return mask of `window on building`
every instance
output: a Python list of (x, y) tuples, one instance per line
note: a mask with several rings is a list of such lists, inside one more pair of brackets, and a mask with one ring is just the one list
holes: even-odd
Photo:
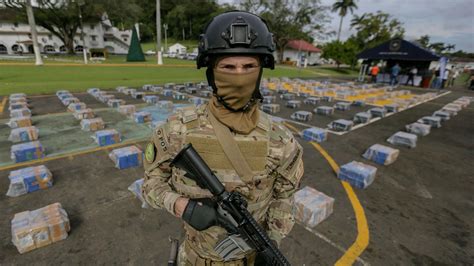
[(91, 37), (92, 41), (96, 41), (96, 36), (95, 35), (91, 35)]
[(108, 41), (107, 37), (103, 37), (104, 42), (107, 42)]
[(59, 51), (62, 52), (66, 52), (67, 50), (65, 46), (63, 45), (59, 47)]
[(83, 41), (84, 40), (82, 34), (80, 36), (80, 40)]
[(44, 49), (44, 53), (55, 53), (55, 51), (54, 47), (50, 45), (45, 45), (43, 51)]
[(32, 39), (32, 37), (31, 33), (28, 33), (28, 38), (31, 39)]
[(14, 23), (14, 27), (18, 27), (19, 23), (18, 25), (18, 22), (14, 22), (13, 25)]
[(53, 38), (52, 34), (49, 34), (48, 37), (49, 40), (52, 40)]
[(13, 44), (11, 48), (14, 53), (22, 53), (23, 51), (22, 47), (17, 44)]
[(5, 45), (1, 44), (0, 45), (0, 54), (7, 54), (7, 47)]
[(82, 52), (83, 50), (83, 46), (79, 45), (77, 46), (76, 46), (74, 50), (75, 50), (76, 53)]
[(90, 27), (91, 30), (95, 30), (93, 29), (95, 28), (93, 24), (91, 24)]

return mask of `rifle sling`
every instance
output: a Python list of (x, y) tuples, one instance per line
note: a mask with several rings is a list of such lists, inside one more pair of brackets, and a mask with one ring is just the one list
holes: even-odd
[(244, 182), (249, 183), (253, 178), (253, 174), (251, 169), (249, 165), (245, 159), (237, 143), (232, 135), (229, 128), (218, 121), (208, 108), (207, 112), (209, 119), (216, 135), (216, 137), (228, 159), (239, 176)]

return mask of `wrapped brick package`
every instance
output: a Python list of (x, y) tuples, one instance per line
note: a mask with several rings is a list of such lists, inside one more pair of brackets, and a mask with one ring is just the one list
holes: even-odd
[(27, 104), (28, 102), (26, 98), (17, 98), (13, 99), (10, 99), (9, 102), (10, 105), (15, 104)]
[(39, 141), (32, 141), (34, 142), (30, 142), (13, 145), (11, 147), (11, 159), (16, 163), (28, 161), (42, 158), (45, 156), (43, 147)]
[(162, 91), (162, 93), (165, 97), (169, 97), (173, 96), (173, 91), (168, 89), (166, 89)]
[(438, 117), (441, 118), (442, 121), (446, 121), (450, 119), (450, 114), (447, 112), (440, 110), (436, 111), (433, 114), (434, 117)]
[(320, 98), (316, 97), (309, 97), (304, 100), (304, 104), (313, 105), (317, 105), (321, 100)]
[(158, 102), (159, 98), (158, 96), (154, 95), (147, 95), (143, 97), (143, 99), (146, 103), (151, 104), (156, 104)]
[(416, 122), (421, 123), (429, 125), (433, 128), (440, 128), (441, 126), (441, 118), (436, 116), (427, 116), (423, 117)]
[(128, 188), (128, 190), (134, 194), (141, 202), (142, 203), (141, 207), (144, 208), (149, 208), (149, 206), (146, 202), (143, 196), (142, 191), (142, 187), (145, 179), (141, 178), (132, 183)]
[(134, 120), (137, 123), (147, 123), (152, 121), (152, 117), (150, 112), (142, 111), (141, 112), (137, 112), (133, 114)]
[(353, 119), (353, 122), (359, 124), (364, 124), (369, 122), (372, 117), (371, 113), (367, 112), (358, 112), (360, 113), (356, 113)]
[(132, 114), (136, 112), (136, 107), (133, 105), (122, 105), (118, 107), (118, 111), (122, 114), (129, 116), (134, 115)]
[(415, 148), (416, 146), (417, 139), (417, 135), (400, 131), (399, 131), (386, 140), (390, 143), (396, 145), (406, 146), (411, 148)]
[(131, 95), (136, 92), (136, 89), (128, 88), (126, 89), (125, 90), (124, 88), (123, 93), (127, 95)]
[(456, 110), (457, 112), (461, 111), (463, 107), (461, 106), (463, 105), (452, 103), (450, 103), (444, 106), (445, 107), (450, 108)]
[(415, 123), (410, 124), (406, 125), (406, 130), (407, 132), (415, 134), (419, 136), (425, 136), (429, 134), (430, 132), (431, 126), (429, 125), (424, 124), (415, 122)]
[(338, 178), (349, 183), (353, 186), (357, 188), (364, 189), (368, 187), (369, 185), (373, 183), (376, 174), (377, 168), (360, 162), (353, 161), (340, 167), (338, 174)]
[(95, 117), (95, 115), (92, 109), (88, 108), (87, 109), (79, 110), (74, 112), (73, 114), (75, 118), (75, 119), (79, 120), (86, 119), (91, 119)]
[(39, 134), (39, 133), (38, 129), (34, 126), (31, 126), (27, 127), (23, 127), (12, 129), (9, 137), (8, 140), (14, 143), (32, 141), (38, 140)]
[(98, 88), (89, 88), (87, 91), (88, 94), (93, 95), (99, 91), (101, 90)]
[(284, 93), (286, 94), (282, 94), (281, 97), (280, 95), (281, 99), (286, 100), (293, 100), (295, 99), (295, 95), (290, 93)]
[(363, 157), (376, 163), (382, 165), (387, 165), (391, 164), (398, 158), (399, 154), (399, 150), (397, 149), (393, 149), (393, 148), (378, 144), (374, 144), (366, 150), (366, 152), (362, 155)]
[(208, 100), (203, 98), (197, 97), (193, 97), (187, 100), (189, 101), (189, 102), (197, 106), (203, 104), (207, 102)]
[(167, 112), (172, 110), (174, 105), (172, 101), (162, 100), (160, 101), (158, 101), (157, 105), (160, 110), (163, 111)]
[(295, 218), (301, 224), (308, 228), (313, 229), (320, 223), (326, 219), (331, 215), (333, 211), (334, 199), (315, 189), (307, 186), (294, 193), (294, 202), (295, 208), (293, 209)]
[(80, 103), (80, 100), (78, 98), (74, 97), (69, 97), (61, 100), (63, 104), (63, 105), (68, 106), (73, 103)]
[(153, 86), (152, 84), (146, 84), (142, 86), (142, 89), (146, 91), (150, 91)]
[(343, 111), (350, 110), (351, 103), (347, 102), (337, 102), (334, 107), (335, 107), (336, 111), (337, 110)]
[(327, 136), (328, 136), (327, 130), (321, 128), (313, 127), (312, 128), (308, 128), (303, 130), (301, 135), (304, 140), (309, 141), (315, 141), (319, 143), (320, 143), (327, 140)]
[(121, 141), (121, 137), (119, 132), (114, 129), (111, 129), (107, 130), (103, 130), (97, 131), (93, 137), (96, 142), (99, 146), (105, 146), (120, 143)]
[(10, 113), (10, 117), (13, 118), (27, 117), (31, 117), (31, 110), (27, 108), (22, 108), (20, 109), (11, 110)]
[(68, 111), (73, 112), (86, 109), (86, 104), (81, 102), (79, 103), (72, 103), (68, 105)]
[(263, 111), (270, 114), (274, 114), (279, 112), (280, 110), (280, 105), (278, 104), (262, 104), (261, 107), (262, 111)]
[(349, 131), (352, 127), (354, 123), (352, 122), (354, 121), (343, 119), (339, 119), (334, 121), (333, 121), (327, 126), (331, 129), (335, 131)]
[(448, 107), (444, 106), (441, 110), (450, 114), (451, 117), (456, 116), (458, 112), (459, 111), (455, 108)]
[(11, 118), (8, 123), (5, 123), (11, 128), (27, 127), (32, 125), (31, 117), (29, 116), (24, 116), (26, 117)]
[(104, 95), (100, 95), (98, 99), (100, 101), (103, 103), (108, 103), (108, 101), (115, 99), (115, 95), (107, 94), (102, 94)]
[(15, 215), (11, 222), (12, 241), (13, 243), (21, 254), (53, 243), (62, 240), (66, 239), (70, 230), (70, 225), (67, 213), (62, 207), (60, 203), (55, 203), (33, 211), (26, 211), (15, 214)]
[(151, 91), (157, 93), (161, 93), (163, 89), (163, 87), (159, 86), (153, 86), (151, 89)]
[(311, 121), (313, 113), (306, 111), (298, 111), (294, 113), (289, 117), (292, 119), (298, 121), (306, 122)]
[(10, 100), (15, 99), (22, 98), (26, 98), (26, 94), (24, 93), (17, 93), (9, 95), (9, 98)]
[(323, 96), (321, 97), (322, 101), (331, 102), (333, 101), (333, 97), (331, 96)]
[(320, 106), (313, 110), (314, 114), (315, 113), (323, 115), (330, 115), (334, 113), (334, 109), (333, 107), (325, 106)]
[(138, 147), (134, 146), (128, 146), (130, 147), (125, 147), (113, 150), (109, 155), (109, 157), (114, 163), (116, 168), (120, 169), (124, 169), (133, 167), (137, 167), (141, 165), (142, 164), (143, 154), (141, 150)]
[(9, 111), (25, 108), (28, 108), (28, 104), (25, 102), (20, 102), (14, 103), (10, 102), (9, 109), (8, 107)]
[(377, 108), (373, 108), (369, 109), (369, 111), (373, 117), (378, 117), (382, 118), (385, 117), (386, 113), (386, 110), (384, 108), (380, 108), (376, 107)]
[(268, 96), (263, 96), (263, 100), (262, 103), (265, 104), (270, 104), (275, 102), (276, 101), (276, 97), (272, 95), (266, 95)]
[(186, 100), (187, 96), (185, 94), (181, 93), (174, 93), (173, 95), (173, 99), (178, 100)]
[(56, 96), (59, 97), (60, 95), (69, 94), (71, 93), (67, 90), (60, 90), (56, 92)]
[(136, 99), (143, 99), (143, 97), (145, 94), (144, 92), (140, 92), (134, 91), (136, 92), (133, 92), (131, 96)]
[(68, 93), (65, 93), (58, 95), (58, 99), (62, 101), (68, 98), (72, 98), (74, 97), (71, 93), (67, 92)]
[(42, 189), (47, 189), (53, 185), (53, 177), (51, 173), (45, 165), (24, 168), (10, 172), (9, 177), (10, 183), (8, 191), (6, 194), (7, 196), (14, 197), (33, 192)]
[(100, 130), (105, 128), (105, 124), (101, 117), (98, 118), (86, 119), (81, 120), (80, 125), (81, 125), (81, 129), (85, 131), (95, 131)]
[(107, 101), (107, 105), (110, 107), (114, 108), (118, 108), (120, 106), (125, 104), (125, 101), (121, 99), (111, 99)]
[(384, 108), (387, 112), (392, 113), (398, 112), (399, 108), (399, 105), (397, 104), (386, 104), (388, 105), (384, 105)]
[(210, 91), (200, 91), (199, 94), (201, 97), (210, 97), (212, 96), (212, 92)]

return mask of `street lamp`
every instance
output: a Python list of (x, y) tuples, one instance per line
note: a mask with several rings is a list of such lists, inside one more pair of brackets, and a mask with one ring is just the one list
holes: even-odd
[(85, 0), (77, 0), (77, 3), (79, 12), (79, 16), (81, 32), (81, 36), (83, 43), (83, 50), (84, 64), (87, 64), (87, 50), (84, 33), (82, 17), (81, 6), (85, 5)]

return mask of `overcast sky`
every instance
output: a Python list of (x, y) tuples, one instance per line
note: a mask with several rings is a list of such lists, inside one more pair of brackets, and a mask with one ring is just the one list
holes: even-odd
[[(359, 15), (368, 12), (375, 12), (379, 10), (390, 14), (402, 22), (406, 31), (405, 35), (405, 39), (410, 40), (416, 39), (422, 35), (429, 35), (431, 38), (431, 42), (442, 42), (456, 45), (455, 50), (461, 49), (465, 51), (474, 52), (474, 0), (359, 0), (357, 3), (359, 8), (353, 13)], [(350, 21), (353, 16), (349, 13), (344, 19), (341, 35), (341, 39), (344, 40), (355, 32), (349, 30)], [(339, 24), (339, 18), (336, 13), (331, 13), (332, 18), (331, 28), (337, 32)], [(322, 0), (323, 5), (332, 5), (336, 0)], [(232, 2), (232, 0), (219, 0), (219, 2)]]

